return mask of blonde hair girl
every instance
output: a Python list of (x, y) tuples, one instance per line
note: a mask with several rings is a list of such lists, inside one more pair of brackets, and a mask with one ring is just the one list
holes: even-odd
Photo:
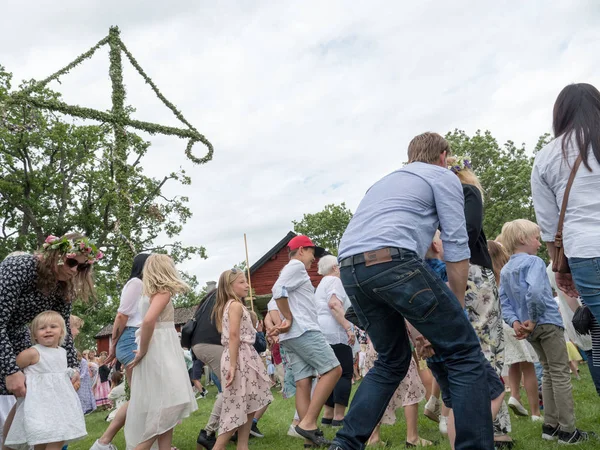
[(213, 319), (220, 332), (223, 351), (221, 358), (221, 380), (225, 382), (223, 386), (223, 405), (228, 404), (227, 408), (223, 407), (219, 420), (219, 435), (212, 450), (225, 450), (227, 444), (234, 433), (238, 431), (237, 450), (248, 450), (248, 441), (254, 413), (269, 404), (273, 398), (270, 392), (270, 381), (263, 361), (257, 353), (253, 345), (256, 339), (256, 330), (250, 313), (243, 304), (243, 298), (249, 294), (249, 286), (243, 271), (239, 269), (232, 269), (222, 273), (219, 279), (216, 299), (213, 311)]
[(508, 262), (510, 258), (503, 245), (496, 241), (489, 240), (487, 241), (488, 249), (489, 253), (492, 260), (493, 268), (494, 273), (497, 286), (499, 286), (500, 280), (500, 273), (503, 266)]
[(179, 338), (175, 329), (172, 296), (189, 290), (189, 286), (181, 279), (172, 259), (168, 255), (158, 254), (151, 254), (145, 262), (143, 272), (143, 296), (139, 306), (143, 317), (142, 325), (136, 333), (139, 343), (135, 358), (127, 367), (132, 369), (131, 394), (125, 424), (125, 437), (128, 447), (138, 450), (149, 450), (157, 439), (159, 450), (171, 448), (173, 429), (178, 423), (198, 408), (190, 383), (186, 365), (181, 353)]
[(229, 300), (234, 299), (243, 304), (243, 298), (240, 298), (234, 291), (233, 286), (236, 281), (239, 282), (246, 279), (244, 272), (240, 269), (234, 268), (234, 269), (224, 271), (219, 278), (217, 290), (217, 294), (211, 317), (212, 320), (219, 332), (222, 332), (222, 324), (224, 309)]
[(71, 381), (74, 371), (67, 368), (67, 354), (65, 349), (59, 346), (64, 340), (67, 332), (64, 318), (56, 311), (44, 311), (34, 318), (30, 327), (32, 338), (35, 344), (17, 355), (16, 362), (25, 374), (28, 394), (17, 403), (15, 415), (7, 435), (5, 445), (11, 447), (21, 446), (50, 450), (60, 450), (65, 443), (82, 438), (86, 435), (85, 421), (80, 401)]

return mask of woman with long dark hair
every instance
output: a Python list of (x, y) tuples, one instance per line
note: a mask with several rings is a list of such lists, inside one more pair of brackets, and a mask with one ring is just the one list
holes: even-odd
[[(127, 366), (134, 360), (136, 347), (135, 334), (142, 322), (142, 315), (138, 308), (142, 294), (143, 285), (142, 278), (144, 266), (150, 254), (142, 253), (135, 256), (130, 276), (122, 291), (118, 311), (114, 321), (110, 349), (105, 364), (109, 364), (116, 359), (126, 368), (126, 375), (127, 381), (131, 386), (131, 379), (132, 369)], [(90, 450), (116, 450), (115, 446), (111, 443), (113, 438), (124, 425), (128, 406), (128, 401), (119, 410), (105, 432), (92, 446)]]
[(575, 298), (579, 296), (589, 308), (595, 318), (591, 333), (592, 337), (592, 368), (592, 372), (597, 378), (600, 371), (600, 279), (600, 92), (592, 85), (585, 83), (567, 85), (559, 94), (554, 106), (553, 117), (554, 140), (540, 150), (536, 156), (531, 179), (532, 193), (537, 220), (541, 230), (541, 238), (546, 242), (550, 255), (554, 259), (555, 248), (554, 241), (563, 197), (571, 172), (579, 157), (582, 163), (577, 170), (568, 199), (563, 228), (563, 245), (571, 270), (571, 274), (556, 273), (556, 285), (568, 295)]

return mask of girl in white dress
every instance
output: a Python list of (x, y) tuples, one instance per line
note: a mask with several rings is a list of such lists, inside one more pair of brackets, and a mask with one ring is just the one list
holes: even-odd
[(25, 397), (18, 398), (15, 416), (5, 442), (6, 446), (17, 449), (35, 446), (35, 450), (60, 450), (64, 444), (84, 437), (87, 433), (79, 398), (71, 382), (75, 370), (67, 368), (67, 355), (65, 349), (58, 346), (63, 344), (66, 334), (65, 320), (58, 312), (46, 311), (35, 317), (31, 324), (31, 334), (36, 344), (18, 355), (16, 362), (25, 374), (27, 390)]
[(189, 287), (180, 277), (171, 258), (167, 255), (153, 254), (146, 261), (143, 272), (143, 296), (139, 303), (143, 319), (142, 325), (136, 333), (138, 348), (134, 359), (129, 366), (132, 370), (131, 395), (124, 428), (127, 450), (149, 450), (157, 440), (159, 450), (171, 450), (173, 430), (177, 423), (188, 416), (197, 409), (197, 403), (189, 381), (189, 377), (174, 323), (174, 308), (171, 300), (174, 295), (187, 291)]

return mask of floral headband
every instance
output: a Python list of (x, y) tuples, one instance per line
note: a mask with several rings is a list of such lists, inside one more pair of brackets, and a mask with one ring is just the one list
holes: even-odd
[[(91, 265), (103, 258), (104, 255), (89, 238), (85, 237), (77, 239), (69, 239), (65, 236), (61, 238), (51, 235), (46, 238), (42, 251), (45, 253), (51, 250), (57, 250), (68, 258), (74, 258), (80, 255), (87, 257), (87, 263)], [(64, 264), (63, 260), (59, 260), (58, 265)]]
[(472, 165), (469, 159), (466, 158), (461, 156), (462, 157), (456, 157), (456, 161), (449, 168), (452, 172), (457, 173), (461, 171), (466, 169), (470, 170), (472, 169)]

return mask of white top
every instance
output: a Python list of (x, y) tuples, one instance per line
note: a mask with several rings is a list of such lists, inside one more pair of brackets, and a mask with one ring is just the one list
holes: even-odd
[(122, 290), (118, 312), (127, 316), (128, 316), (127, 327), (140, 327), (142, 322), (142, 316), (139, 307), (140, 300), (142, 296), (143, 282), (138, 278), (131, 278), (126, 284)]
[(272, 289), (274, 300), (286, 297), (288, 298), (289, 307), (293, 317), (292, 325), (289, 332), (280, 334), (280, 342), (300, 336), (307, 331), (320, 331), (316, 309), (315, 301), (314, 288), (311, 283), (310, 278), (303, 263), (296, 259), (292, 259), (282, 270), (279, 277), (274, 285)]
[[(563, 243), (566, 256), (586, 258), (600, 257), (600, 240), (597, 233), (600, 228), (600, 165), (590, 148), (588, 160), (592, 173), (582, 163), (575, 177), (568, 201), (563, 230)], [(541, 229), (541, 238), (548, 243), (554, 240), (564, 193), (573, 164), (578, 154), (577, 148), (573, 145), (567, 146), (568, 164), (564, 161), (561, 146), (562, 139), (559, 137), (541, 149), (536, 156), (531, 178), (532, 193), (537, 222)]]
[(350, 305), (348, 297), (339, 278), (335, 276), (325, 276), (321, 281), (315, 292), (315, 300), (317, 308), (318, 319), (321, 330), (330, 345), (343, 344), (348, 344), (348, 336), (344, 328), (335, 319), (329, 306), (329, 300), (335, 295), (340, 302), (345, 312)]

